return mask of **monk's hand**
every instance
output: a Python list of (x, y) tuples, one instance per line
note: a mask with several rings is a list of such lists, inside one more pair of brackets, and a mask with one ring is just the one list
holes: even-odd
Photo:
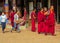
[(36, 18), (33, 14), (34, 19), (36, 19)]
[(49, 15), (49, 13), (47, 12), (45, 12), (44, 15)]

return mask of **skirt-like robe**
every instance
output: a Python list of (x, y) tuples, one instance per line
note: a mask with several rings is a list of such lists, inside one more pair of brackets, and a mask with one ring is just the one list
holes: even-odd
[(35, 18), (33, 17), (36, 17), (36, 13), (34, 12), (31, 13), (31, 17), (32, 29), (31, 29), (34, 33), (36, 31), (35, 24)]
[(14, 27), (14, 16), (15, 12), (11, 13), (10, 14), (10, 18), (12, 27)]
[(44, 19), (44, 13), (42, 12), (43, 13), (39, 12), (38, 13), (38, 33), (44, 32), (44, 27), (45, 23), (44, 25), (44, 21), (45, 17)]
[(51, 14), (51, 10), (50, 13), (47, 19), (46, 18), (45, 27), (45, 33), (48, 34), (46, 33), (51, 33), (53, 36), (55, 32), (55, 15), (53, 14), (55, 14), (53, 10)]

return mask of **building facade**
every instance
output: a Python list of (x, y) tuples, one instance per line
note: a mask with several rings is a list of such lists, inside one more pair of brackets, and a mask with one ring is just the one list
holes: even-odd
[[(60, 22), (60, 11), (59, 13), (60, 9), (60, 2), (59, 4), (60, 0), (0, 0), (0, 4), (2, 3), (2, 5), (0, 5), (1, 6), (1, 7), (5, 5), (3, 4), (8, 4), (8, 9), (7, 10), (5, 9), (7, 13), (10, 9), (11, 9), (15, 7), (19, 8), (20, 9), (24, 9), (22, 8), (26, 7), (28, 12), (29, 12), (29, 16), (34, 7), (36, 7), (37, 11), (38, 11), (39, 8), (44, 7), (50, 8), (50, 5), (54, 5), (55, 11), (55, 17), (58, 23)], [(0, 7), (0, 9), (1, 9), (1, 8)]]

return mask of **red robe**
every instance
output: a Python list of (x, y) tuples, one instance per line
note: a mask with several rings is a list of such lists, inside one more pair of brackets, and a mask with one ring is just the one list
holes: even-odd
[(36, 31), (35, 24), (35, 18), (33, 16), (37, 17), (36, 16), (36, 13), (34, 12), (32, 12), (31, 15), (32, 26), (32, 30), (33, 32)]
[(14, 16), (15, 12), (11, 12), (13, 13), (10, 13), (10, 17), (12, 28), (14, 25)]
[(54, 12), (53, 10), (51, 14), (51, 10), (50, 13), (48, 17), (46, 17), (48, 18), (44, 20), (46, 20), (45, 25), (45, 33), (51, 33), (53, 36), (55, 32), (55, 19)]
[(42, 12), (38, 12), (38, 33), (44, 32), (44, 21), (45, 17), (44, 19), (44, 13)]
[(49, 29), (48, 24), (49, 26), (49, 18), (48, 17), (50, 16), (45, 15), (45, 24), (44, 28), (45, 30), (45, 34), (47, 34)]
[(26, 15), (27, 17), (26, 13), (27, 15), (27, 11), (24, 11), (24, 20), (26, 20)]
[(48, 32), (52, 34), (53, 36), (55, 32), (55, 17), (54, 13), (55, 15), (54, 11), (50, 11), (49, 20), (49, 28)]

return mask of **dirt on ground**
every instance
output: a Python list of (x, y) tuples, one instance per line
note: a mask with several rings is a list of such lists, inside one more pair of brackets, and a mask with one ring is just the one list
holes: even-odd
[[(6, 28), (5, 33), (2, 33), (1, 28), (0, 29), (0, 43), (60, 43), (60, 31), (59, 27), (60, 29), (60, 24), (56, 25), (56, 36), (47, 35), (47, 36), (43, 34), (38, 34), (36, 30), (36, 32), (31, 32), (30, 28), (31, 30), (31, 27), (29, 27), (25, 29), (21, 29), (21, 31), (22, 32), (18, 33), (15, 31), (11, 32), (13, 33), (10, 32), (11, 28)], [(9, 25), (9, 27), (10, 27), (10, 26)]]

